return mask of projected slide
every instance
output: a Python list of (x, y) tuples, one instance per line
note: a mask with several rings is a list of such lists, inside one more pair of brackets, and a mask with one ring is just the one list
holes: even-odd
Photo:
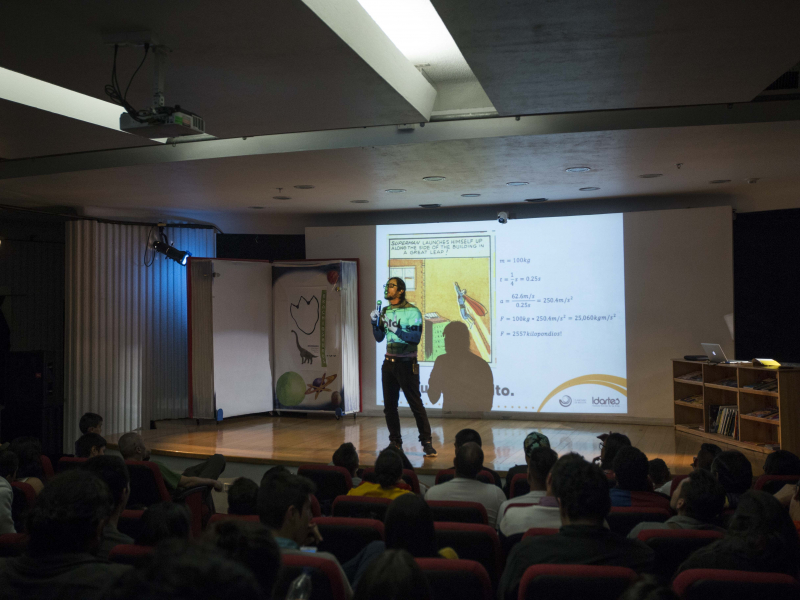
[[(627, 413), (623, 220), (622, 214), (514, 220), (502, 225), (494, 221), (377, 226), (376, 299), (387, 307), (382, 285), (391, 277), (400, 277), (406, 284), (406, 299), (422, 313), (423, 328), (417, 349), (422, 397), (426, 408), (450, 411), (489, 411), (591, 413)], [(386, 349), (386, 341), (376, 344), (378, 405), (382, 404), (381, 367)], [(400, 406), (408, 406), (401, 393)]]

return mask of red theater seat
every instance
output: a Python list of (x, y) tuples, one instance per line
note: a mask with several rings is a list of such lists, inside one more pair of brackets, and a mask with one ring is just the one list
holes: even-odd
[(514, 475), (509, 486), (510, 490), (510, 499), (528, 494), (530, 491), (530, 486), (528, 482), (526, 473), (519, 473)]
[(311, 578), (312, 587), (311, 600), (346, 600), (345, 585), (340, 569), (333, 561), (317, 557), (310, 553), (288, 553), (282, 555), (282, 568), (280, 577), (273, 598), (284, 598), (292, 581), (304, 572), (308, 573)]
[(756, 481), (754, 485), (754, 490), (759, 490), (764, 491), (770, 494), (774, 494), (784, 487), (786, 485), (792, 485), (797, 484), (800, 479), (797, 475), (792, 476), (770, 475), (761, 475)]
[(722, 538), (723, 534), (717, 531), (709, 530), (654, 529), (641, 531), (637, 538), (648, 545), (655, 553), (652, 572), (663, 581), (669, 582), (680, 565), (696, 550)]
[(44, 475), (46, 480), (52, 479), (55, 475), (52, 464), (48, 456), (44, 455), (40, 455), (40, 461)]
[(17, 489), (21, 491), (24, 495), (27, 504), (26, 509), (31, 507), (34, 503), (36, 499), (36, 492), (34, 488), (29, 484), (25, 482), (14, 481), (11, 484), (12, 487)]
[(611, 530), (626, 537), (634, 527), (642, 522), (664, 522), (672, 516), (671, 511), (661, 508), (621, 507), (612, 507), (611, 511), (607, 517), (607, 521)]
[(671, 498), (681, 481), (689, 477), (686, 475), (676, 475), (671, 481), (670, 492), (669, 494)]
[(632, 569), (622, 567), (591, 565), (571, 565), (541, 564), (531, 566), (526, 569), (520, 584), (518, 595), (518, 600), (573, 600), (577, 598), (590, 598), (594, 600), (616, 600), (638, 576)]
[(59, 474), (67, 470), (75, 469), (79, 467), (88, 460), (87, 458), (71, 457), (65, 457), (67, 456), (59, 458), (57, 465), (57, 470)]
[(785, 574), (709, 569), (690, 569), (679, 574), (673, 582), (673, 589), (682, 600), (707, 600), (712, 598), (723, 600), (752, 600), (758, 598), (770, 598), (779, 599), (800, 598), (800, 584), (793, 578)]
[(443, 522), (434, 522), (438, 548), (452, 547), (460, 558), (476, 561), (485, 567), (492, 581), (496, 585), (504, 566), (503, 556), (498, 535), (494, 528), (487, 525), (471, 523)]
[(109, 554), (110, 561), (115, 563), (136, 566), (141, 565), (154, 550), (154, 546), (142, 546), (131, 544), (121, 544), (112, 548)]
[(332, 506), (332, 516), (337, 517), (366, 518), (382, 521), (392, 499), (360, 496), (339, 496), (334, 499)]
[(440, 599), (477, 600), (492, 600), (493, 596), (490, 578), (485, 568), (478, 562), (464, 559), (454, 560), (439, 558), (415, 558), (417, 563), (424, 573), (429, 582), (433, 598)]
[(485, 507), (481, 504), (476, 502), (444, 501), (434, 501), (432, 500), (427, 502), (431, 509), (432, 515), (435, 522), (439, 522), (443, 521), (450, 522), (473, 523), (488, 525), (488, 519)]
[(368, 544), (374, 541), (384, 541), (384, 525), (381, 521), (372, 519), (337, 517), (316, 517), (313, 522), (317, 525), (323, 540), (318, 546), (319, 551), (329, 552), (335, 556), (342, 565), (354, 557)]

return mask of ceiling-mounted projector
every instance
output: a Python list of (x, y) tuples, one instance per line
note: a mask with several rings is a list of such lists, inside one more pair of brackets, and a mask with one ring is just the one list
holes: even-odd
[(204, 119), (183, 109), (179, 106), (173, 107), (160, 107), (147, 112), (141, 111), (135, 117), (127, 112), (120, 115), (120, 129), (129, 133), (149, 138), (170, 138), (188, 135), (196, 135), (205, 133)]

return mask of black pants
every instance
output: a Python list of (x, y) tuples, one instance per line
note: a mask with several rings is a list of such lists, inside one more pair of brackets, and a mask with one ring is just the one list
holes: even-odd
[[(220, 454), (216, 454), (203, 461), (184, 470), (183, 476), (190, 477), (196, 477), (217, 480), (224, 471), (226, 466), (226, 460), (224, 456)], [(206, 504), (212, 513), (216, 512), (210, 487), (203, 492), (203, 499)]]
[(384, 412), (391, 442), (402, 445), (402, 437), (398, 411), (399, 391), (402, 390), (415, 418), (419, 434), (419, 439), (422, 444), (431, 443), (431, 431), (426, 412), (420, 394), (420, 387), (419, 374), (412, 372), (417, 361), (393, 361), (385, 360), (382, 366), (382, 383), (384, 403)]

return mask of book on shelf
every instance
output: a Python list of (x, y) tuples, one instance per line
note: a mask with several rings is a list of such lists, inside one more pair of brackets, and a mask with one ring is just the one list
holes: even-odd
[(760, 447), (763, 447), (771, 450), (774, 451), (780, 450), (780, 444), (776, 443), (760, 443), (756, 444)]
[(715, 385), (725, 386), (734, 388), (738, 387), (737, 379), (733, 378), (724, 379), (712, 382)]
[(777, 391), (778, 385), (777, 378), (772, 377), (760, 381), (755, 383), (744, 386), (744, 389), (750, 389), (762, 391)]
[(688, 381), (702, 382), (702, 371), (695, 371), (690, 373), (688, 373), (675, 378)]
[(711, 429), (712, 433), (734, 437), (738, 436), (738, 418), (737, 420), (738, 409), (737, 405), (719, 405), (717, 409), (716, 419)]
[(703, 406), (703, 394), (697, 394), (683, 398), (680, 398), (679, 401), (688, 404), (692, 404), (701, 407)]
[(779, 409), (776, 407), (772, 407), (767, 409), (759, 410), (744, 414), (747, 416), (760, 418), (777, 420), (779, 417)]

